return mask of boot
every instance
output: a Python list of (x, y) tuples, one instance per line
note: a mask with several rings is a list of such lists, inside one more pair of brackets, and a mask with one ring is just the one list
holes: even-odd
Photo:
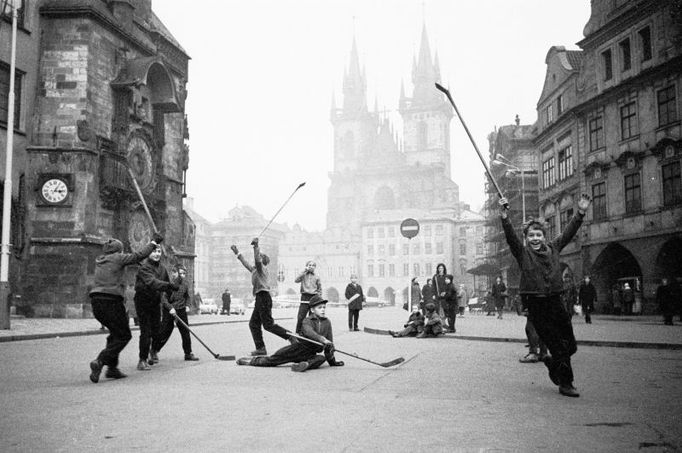
[(126, 378), (128, 376), (127, 375), (123, 373), (116, 367), (110, 367), (109, 366), (105, 375), (107, 378), (118, 379)]
[(150, 355), (150, 357), (148, 361), (149, 365), (153, 365), (159, 362), (158, 353), (157, 351), (151, 350)]
[(552, 382), (556, 385), (560, 385), (559, 377), (557, 376), (556, 371), (556, 367), (552, 367), (552, 357), (550, 356), (546, 356), (543, 360), (543, 362), (547, 368), (549, 373), (549, 377)]
[(148, 364), (146, 360), (141, 360), (138, 362), (137, 369), (138, 370), (143, 371), (147, 371), (151, 370), (151, 368)]
[(237, 365), (251, 365), (253, 358), (251, 357), (241, 357), (236, 361)]
[(308, 361), (304, 361), (295, 364), (291, 366), (291, 370), (295, 372), (303, 372), (308, 369), (309, 365)]
[(184, 359), (186, 361), (197, 361), (200, 359), (192, 354), (194, 353), (188, 353), (190, 354), (185, 354)]
[(332, 367), (340, 367), (345, 365), (346, 364), (342, 361), (337, 360), (335, 359), (331, 359), (333, 360), (329, 361), (329, 365)]
[(519, 359), (519, 362), (524, 363), (536, 363), (540, 360), (539, 359), (537, 354), (533, 352), (529, 352), (528, 354), (523, 357)]
[(261, 356), (266, 356), (267, 354), (266, 348), (264, 347), (260, 348), (259, 348), (251, 352), (250, 354), (252, 357)]
[(559, 391), (562, 395), (570, 397), (578, 397), (580, 396), (576, 388), (570, 383), (571, 384), (560, 385), (559, 387)]
[(98, 359), (97, 359), (90, 362), (90, 368), (91, 370), (90, 379), (93, 383), (97, 383), (99, 380), (100, 375), (103, 367), (103, 363)]

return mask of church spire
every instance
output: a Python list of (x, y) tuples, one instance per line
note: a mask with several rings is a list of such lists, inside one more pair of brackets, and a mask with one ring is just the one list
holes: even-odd
[(366, 95), (366, 78), (360, 66), (359, 58), (355, 36), (354, 35), (352, 46), (349, 65), (344, 78), (343, 87), (343, 107), (344, 113), (367, 112)]
[(412, 79), (414, 85), (413, 100), (418, 103), (428, 103), (433, 101), (438, 95), (434, 89), (434, 83), (439, 81), (440, 75), (440, 69), (437, 55), (434, 63), (432, 59), (426, 26), (424, 22), (422, 30), (419, 52), (416, 62), (413, 66)]

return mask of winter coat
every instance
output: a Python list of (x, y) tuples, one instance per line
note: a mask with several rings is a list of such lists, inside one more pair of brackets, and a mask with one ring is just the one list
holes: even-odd
[(118, 241), (111, 241), (106, 244), (112, 244), (103, 254), (96, 258), (95, 265), (95, 274), (94, 285), (89, 294), (104, 294), (122, 298), (125, 295), (124, 270), (127, 265), (139, 263), (152, 253), (156, 246), (155, 244), (151, 243), (134, 253), (122, 253), (122, 244)]
[(254, 259), (255, 265), (249, 264), (240, 252), (237, 256), (238, 259), (251, 274), (252, 278), (253, 294), (254, 296), (261, 292), (270, 292), (269, 281), (269, 274), (267, 268), (263, 263), (261, 254), (258, 246), (254, 246)]
[(167, 309), (174, 308), (177, 310), (184, 309), (189, 306), (189, 302), (190, 298), (188, 286), (186, 280), (178, 277), (174, 281), (173, 283), (178, 286), (178, 289), (171, 291), (168, 297), (169, 301), (167, 302), (164, 301), (164, 307)]
[(520, 268), (521, 273), (519, 293), (523, 295), (551, 295), (562, 294), (563, 288), (562, 269), (560, 263), (560, 252), (571, 240), (576, 234), (582, 223), (584, 215), (578, 211), (572, 218), (562, 233), (555, 239), (545, 244), (537, 252), (529, 244), (525, 245), (517, 235), (508, 217), (502, 219), (502, 224), (508, 245)]
[[(319, 317), (313, 313), (312, 313), (302, 321), (302, 335), (310, 339), (324, 344), (325, 339), (333, 342), (332, 324), (328, 318), (323, 318)], [(316, 351), (321, 351), (322, 347), (315, 346)], [(303, 339), (300, 343), (306, 343)]]
[(361, 310), (364, 300), (365, 302), (365, 297), (363, 293), (362, 287), (358, 284), (349, 283), (346, 288), (345, 293), (345, 299), (350, 300), (355, 294), (359, 295), (352, 301), (348, 302), (348, 310)]
[(429, 286), (428, 284), (425, 284), (422, 289), (422, 298), (424, 306), (425, 304), (430, 302), (434, 302), (435, 293), (435, 289), (433, 285), (433, 284)]
[(306, 271), (297, 276), (294, 283), (300, 283), (300, 290), (301, 294), (305, 294), (314, 295), (314, 294), (321, 295), (322, 293), (322, 288), (320, 279), (315, 273)]
[(142, 263), (136, 277), (134, 302), (144, 305), (157, 305), (161, 303), (161, 295), (164, 291), (168, 294), (177, 286), (171, 283), (165, 267), (159, 263), (146, 258)]
[(591, 282), (586, 284), (583, 282), (580, 287), (578, 296), (580, 304), (584, 312), (590, 312), (594, 311), (594, 303), (597, 297), (596, 290), (594, 286)]
[(421, 312), (417, 311), (415, 312), (414, 312), (410, 315), (406, 324), (404, 324), (404, 327), (407, 327), (411, 325), (418, 326), (425, 324), (424, 323), (424, 317)]
[(440, 316), (436, 311), (430, 312), (432, 313), (427, 312), (424, 318), (424, 326), (431, 326), (433, 334), (437, 335), (443, 333), (442, 320)]
[(504, 307), (506, 297), (507, 297), (506, 291), (507, 291), (506, 285), (502, 282), (498, 283), (495, 283), (492, 288), (492, 295), (494, 303), (497, 308), (501, 308)]
[(445, 300), (448, 307), (453, 308), (457, 307), (457, 291), (455, 286), (451, 283), (446, 285), (445, 293)]
[(674, 315), (676, 311), (677, 306), (680, 302), (682, 295), (678, 285), (668, 284), (659, 286), (656, 291), (656, 300), (663, 314), (667, 316)]
[(421, 296), (422, 296), (420, 287), (418, 283), (416, 283), (411, 285), (411, 303), (414, 304), (420, 304), (421, 300)]
[(432, 277), (432, 281), (434, 289), (434, 294), (436, 298), (441, 300), (445, 297), (440, 294), (446, 291), (445, 275), (439, 275), (437, 274)]

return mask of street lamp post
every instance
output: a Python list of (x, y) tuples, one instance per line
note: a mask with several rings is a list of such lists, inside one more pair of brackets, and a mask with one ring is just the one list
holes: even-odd
[[(12, 27), (10, 45), (11, 50), (9, 82), (7, 127), (6, 132), (6, 156), (3, 200), (0, 260), (0, 329), (10, 330), (9, 297), (10, 292), (8, 275), (10, 251), (11, 206), (12, 188), (12, 168), (15, 100), (16, 43), (18, 10), (21, 6), (21, 0), (9, 0), (5, 5), (10, 8)], [(3, 15), (6, 11), (0, 11)]]

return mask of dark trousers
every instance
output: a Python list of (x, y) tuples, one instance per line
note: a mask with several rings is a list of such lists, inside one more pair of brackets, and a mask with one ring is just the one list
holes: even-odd
[[(163, 311), (160, 328), (159, 340), (155, 350), (160, 351), (167, 342), (173, 331), (174, 325), (176, 325), (180, 333), (182, 341), (182, 347), (185, 354), (191, 354), (192, 352), (191, 339), (189, 330), (186, 328), (170, 314), (170, 312), (165, 309)], [(188, 325), (188, 321), (187, 312), (185, 308), (175, 310), (178, 318)]]
[(249, 326), (256, 348), (261, 349), (265, 348), (261, 326), (266, 330), (284, 339), (288, 339), (289, 336), (284, 328), (275, 323), (272, 317), (272, 300), (268, 291), (261, 291), (256, 294), (254, 309), (249, 322)]
[(297, 316), (296, 333), (301, 333), (302, 324), (303, 320), (307, 317), (310, 310), (307, 302), (311, 299), (314, 294), (310, 294), (302, 293), (301, 296), (301, 300), (298, 311)]
[(278, 350), (273, 354), (269, 356), (265, 356), (255, 357), (251, 362), (252, 366), (272, 367), (291, 362), (296, 363), (304, 361), (311, 361), (314, 357), (319, 357), (323, 360), (316, 366), (318, 367), (325, 361), (324, 356), (316, 355), (316, 348), (315, 348), (303, 343), (299, 343), (297, 344), (284, 346)]
[(161, 320), (160, 305), (157, 303), (141, 302), (136, 300), (135, 303), (136, 310), (139, 320), (140, 333), (139, 342), (139, 359), (143, 361), (147, 360), (150, 350), (158, 351), (160, 340), (160, 324)]
[(99, 354), (97, 359), (112, 368), (116, 368), (118, 365), (120, 352), (123, 350), (132, 337), (129, 325), (128, 315), (127, 315), (123, 298), (105, 298), (92, 295), (91, 300), (94, 318), (108, 329), (109, 333), (106, 340), (106, 346)]
[(454, 331), (455, 327), (456, 318), (458, 311), (458, 307), (456, 302), (446, 301), (443, 306), (445, 314), (447, 318), (449, 330)]
[(348, 325), (349, 329), (357, 329), (358, 325), (360, 309), (348, 309)]
[(545, 344), (541, 341), (536, 330), (531, 321), (527, 318), (525, 330), (529, 344), (529, 352), (543, 356), (547, 354), (547, 348)]
[(410, 324), (401, 331), (397, 332), (397, 336), (401, 337), (410, 336), (416, 336), (419, 331), (421, 326), (423, 326), (423, 321), (420, 323)]
[(592, 323), (591, 318), (591, 313), (589, 309), (583, 309), (583, 310), (585, 317), (585, 321), (587, 324), (591, 324)]
[(556, 375), (561, 385), (571, 385), (574, 378), (570, 358), (577, 350), (576, 342), (573, 331), (570, 317), (562, 303), (559, 295), (553, 295), (545, 297), (532, 296), (526, 295), (525, 306), (529, 308), (528, 318), (532, 323), (541, 341), (546, 344), (552, 356), (551, 360), (546, 363), (551, 375)]

